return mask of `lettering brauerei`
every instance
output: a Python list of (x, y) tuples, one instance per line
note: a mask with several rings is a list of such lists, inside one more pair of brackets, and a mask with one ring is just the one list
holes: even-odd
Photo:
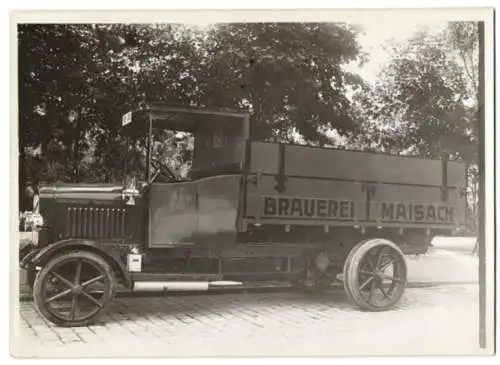
[[(312, 198), (273, 197), (265, 196), (263, 200), (263, 217), (312, 219), (352, 220), (356, 217), (359, 221), (366, 219), (363, 213), (356, 215), (355, 206), (354, 201)], [(381, 221), (424, 222), (453, 223), (454, 215), (454, 207), (446, 206), (419, 204), (412, 204), (385, 202), (381, 202), (377, 207), (373, 205), (372, 209), (380, 209), (380, 214), (373, 217), (380, 217)]]
[(308, 219), (313, 218), (354, 219), (354, 203), (349, 201), (341, 200), (342, 201), (327, 199), (305, 198), (275, 197), (264, 197), (264, 216), (271, 217), (280, 217), (303, 218)]

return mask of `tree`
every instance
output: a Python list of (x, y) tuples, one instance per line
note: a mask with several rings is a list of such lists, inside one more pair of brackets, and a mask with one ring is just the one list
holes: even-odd
[(394, 46), (392, 62), (383, 70), (371, 93), (361, 98), (370, 118), (367, 129), (379, 131), (381, 148), (396, 153), (409, 153), (427, 157), (439, 158), (445, 152), (450, 158), (464, 160), (470, 163), (477, 160), (476, 120), (474, 113), (473, 94), (468, 86), (460, 65), (449, 55), (450, 41), (445, 35), (432, 36), (426, 33), (421, 33), (409, 40), (408, 44)]
[[(27, 171), (35, 184), (39, 181), (74, 181), (94, 179), (113, 180), (116, 176), (118, 147), (120, 140), (118, 133), (120, 119), (124, 112), (136, 106), (149, 92), (153, 98), (163, 91), (163, 98), (171, 98), (168, 92), (176, 90), (170, 85), (181, 71), (175, 65), (185, 63), (177, 61), (179, 58), (195, 60), (189, 52), (190, 43), (178, 38), (177, 27), (136, 25), (51, 25), (25, 24), (18, 27), (19, 79), (19, 122), (21, 173), (32, 158), (25, 155), (26, 149), (36, 149), (41, 151), (41, 162), (34, 171)], [(157, 73), (159, 62), (164, 64), (163, 70), (171, 70), (168, 75)], [(21, 185), (25, 179), (22, 172), (19, 180)], [(170, 62), (165, 61), (170, 56)]]
[(479, 42), (478, 26), (476, 22), (450, 22), (446, 31), (447, 32), (447, 36), (451, 43), (451, 49), (456, 55), (457, 60), (461, 65), (465, 73), (466, 78), (468, 82), (468, 87), (473, 95), (476, 96), (478, 92), (479, 83), (478, 66), (479, 56), (478, 52)]
[(237, 24), (217, 25), (208, 32), (203, 72), (198, 78), (201, 91), (200, 105), (218, 105), (236, 108), (247, 107), (252, 113), (252, 131), (254, 139), (275, 140), (286, 142), (293, 140), (295, 132), (301, 136), (306, 143), (324, 144), (330, 142), (323, 132), (324, 129), (335, 129), (341, 134), (356, 128), (350, 103), (346, 96), (347, 87), (358, 87), (362, 82), (359, 77), (343, 70), (342, 65), (357, 60), (362, 56), (356, 40), (357, 30), (344, 24), (308, 23), (247, 23)]
[[(289, 141), (298, 133), (307, 142), (320, 144), (329, 142), (322, 130), (332, 127), (342, 133), (356, 128), (349, 100), (345, 96), (345, 88), (358, 86), (362, 80), (342, 69), (342, 65), (360, 57), (354, 29), (342, 24), (220, 24), (199, 30), (179, 25), (131, 24), (23, 24), (18, 27), (19, 75), (19, 125), (21, 165), (33, 157), (24, 155), (29, 149), (40, 151), (40, 161), (32, 174), (34, 181), (115, 181), (120, 179), (123, 158), (121, 148), (123, 141), (119, 132), (121, 115), (145, 100), (162, 100), (177, 104), (229, 108), (248, 108), (252, 111), (253, 138)], [(186, 151), (185, 141), (178, 141), (183, 147)], [(178, 156), (189, 156), (184, 152)]]
[[(451, 40), (452, 48), (465, 74), (472, 99), (471, 102), (473, 110), (478, 122), (472, 124), (473, 128), (473, 135), (478, 137), (478, 126), (479, 120), (477, 99), (479, 91), (479, 35), (478, 24), (474, 22), (450, 22), (447, 30), (449, 39)], [(470, 204), (469, 206), (471, 221), (474, 225), (474, 231), (478, 224), (478, 216), (477, 211), (479, 191), (479, 184), (480, 172), (476, 161), (473, 161), (469, 166), (467, 173), (469, 182), (468, 187), (468, 191)]]
[[(86, 50), (82, 49), (79, 38), (91, 32), (89, 26), (57, 25), (18, 25), (18, 75), (19, 115), (20, 191), (24, 191), (24, 183), (27, 178), (34, 186), (41, 179), (53, 180), (67, 176), (71, 178), (76, 175), (74, 161), (78, 161), (77, 146), (79, 142), (78, 133), (80, 128), (85, 129), (87, 120), (71, 118), (77, 110), (85, 107), (89, 100), (84, 97), (87, 86), (87, 77), (90, 55)], [(36, 159), (27, 153), (27, 149), (42, 151)], [(20, 204), (24, 203), (21, 195)]]

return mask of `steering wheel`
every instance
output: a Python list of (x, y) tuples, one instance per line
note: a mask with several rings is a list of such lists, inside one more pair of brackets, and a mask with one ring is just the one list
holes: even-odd
[(164, 177), (169, 181), (178, 181), (177, 177), (173, 171), (166, 165), (160, 161), (153, 159), (152, 158), (151, 163), (156, 170), (150, 182), (154, 182), (160, 175)]

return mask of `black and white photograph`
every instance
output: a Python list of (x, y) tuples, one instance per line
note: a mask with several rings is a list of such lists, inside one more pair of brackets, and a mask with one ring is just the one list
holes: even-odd
[(494, 315), (493, 142), (493, 8), (449, 9), (284, 11), (52, 12), (14, 12), (11, 16), (11, 92), (13, 99), (11, 114), (11, 214), (16, 224), (10, 237), (11, 263), (11, 355), (17, 358), (193, 357), (494, 355), (495, 348)]

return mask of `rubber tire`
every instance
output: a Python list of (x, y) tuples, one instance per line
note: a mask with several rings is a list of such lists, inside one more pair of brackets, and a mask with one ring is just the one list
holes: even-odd
[[(386, 239), (380, 238), (375, 238), (362, 241), (352, 248), (348, 255), (344, 264), (343, 279), (344, 289), (350, 301), (361, 309), (367, 311), (372, 311), (376, 312), (389, 310), (395, 306), (400, 300), (404, 293), (407, 283), (407, 267), (404, 255), (399, 247), (394, 243)], [(386, 306), (375, 306), (365, 300), (357, 293), (358, 281), (358, 275), (359, 265), (368, 251), (378, 246), (388, 246), (393, 249), (396, 253), (400, 255), (400, 259), (404, 263), (402, 272), (403, 284), (402, 288), (394, 300)]]
[[(33, 289), (33, 295), (36, 306), (38, 310), (46, 319), (55, 324), (62, 327), (73, 327), (88, 326), (92, 324), (107, 310), (114, 299), (116, 294), (117, 282), (113, 269), (102, 257), (94, 253), (87, 251), (72, 251), (70, 252), (61, 254), (53, 258), (47, 262), (36, 276)], [(82, 258), (93, 261), (101, 266), (106, 275), (109, 282), (109, 294), (103, 303), (103, 308), (97, 312), (91, 317), (87, 319), (78, 321), (67, 321), (51, 314), (42, 304), (42, 286), (45, 276), (57, 265), (63, 261), (76, 258)]]

